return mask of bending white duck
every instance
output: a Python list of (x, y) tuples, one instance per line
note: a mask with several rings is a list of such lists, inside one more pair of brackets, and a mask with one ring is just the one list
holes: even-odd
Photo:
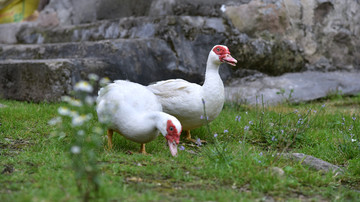
[[(176, 117), (181, 123), (184, 130), (186, 130), (186, 139), (195, 142), (195, 140), (191, 138), (190, 130), (201, 126), (205, 124), (204, 118), (207, 118), (209, 122), (215, 119), (222, 110), (224, 102), (224, 86), (219, 73), (219, 67), (221, 63), (227, 63), (233, 66), (236, 66), (237, 60), (233, 58), (230, 54), (228, 47), (221, 45), (215, 45), (210, 51), (207, 62), (204, 84), (201, 86), (197, 84), (188, 82), (182, 79), (172, 79), (164, 81), (160, 81), (154, 84), (147, 86), (158, 98), (163, 107), (163, 111)], [(207, 117), (203, 117), (204, 113), (203, 102), (204, 101)]]
[(126, 138), (130, 140), (141, 144), (140, 153), (146, 154), (145, 148), (145, 144), (153, 140), (161, 133), (167, 140), (171, 154), (174, 156), (177, 154), (177, 144), (179, 144), (179, 140), (182, 128), (180, 122), (173, 116), (162, 112), (162, 107), (155, 95), (144, 86), (132, 82), (121, 80), (117, 80), (107, 86), (99, 90), (99, 94), (97, 100), (97, 106), (96, 108), (98, 116), (100, 122), (108, 124), (108, 129), (107, 131), (109, 148), (112, 148), (112, 137), (114, 131), (122, 135)]

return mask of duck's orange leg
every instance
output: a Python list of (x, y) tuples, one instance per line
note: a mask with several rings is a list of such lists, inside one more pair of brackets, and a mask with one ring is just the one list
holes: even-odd
[[(196, 144), (198, 144), (200, 143), (196, 140), (191, 138), (191, 135), (190, 130), (186, 130), (186, 134), (185, 139)], [(206, 144), (207, 142), (204, 140), (200, 140), (201, 145), (202, 144)]]
[(145, 144), (143, 143), (142, 142), (139, 153), (144, 154), (146, 155), (147, 153), (145, 149)]
[(108, 144), (108, 148), (111, 149), (112, 149), (113, 144), (112, 143), (113, 130), (112, 129), (108, 129), (107, 132)]

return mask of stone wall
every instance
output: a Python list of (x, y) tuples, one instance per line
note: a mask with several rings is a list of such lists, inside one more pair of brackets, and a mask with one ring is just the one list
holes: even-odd
[[(0, 72), (9, 72), (10, 66), (18, 66), (17, 71), (37, 70), (34, 65), (46, 66), (45, 60), (65, 60), (73, 82), (85, 77), (87, 73), (94, 72), (112, 79), (127, 79), (144, 84), (170, 78), (183, 78), (193, 82), (202, 83), (207, 56), (212, 46), (216, 44), (224, 44), (228, 46), (232, 54), (239, 62), (235, 69), (223, 64), (219, 73), (232, 93), (238, 84), (249, 84), (254, 80), (275, 78), (297, 72), (309, 79), (302, 72), (348, 72), (355, 76), (360, 68), (359, 34), (360, 30), (360, 2), (356, 0), (231, 0), (224, 1), (206, 0), (185, 0), (181, 1), (169, 0), (142, 0), (138, 1), (122, 0), (68, 0), (58, 1), (52, 0), (40, 14), (36, 22), (0, 25), (0, 60)], [(9, 87), (7, 78), (10, 74), (0, 74), (1, 87), (0, 96), (11, 99), (28, 100), (58, 100), (61, 93), (54, 93), (53, 97), (36, 97), (36, 95), (16, 95), (12, 93), (23, 87), (19, 84)], [(44, 75), (38, 78), (32, 74), (43, 86), (55, 84), (45, 82)], [(236, 96), (251, 99), (246, 93)], [(278, 85), (276, 89), (290, 87)], [(298, 92), (306, 88), (296, 87)], [(60, 79), (56, 84), (63, 85)], [(22, 74), (13, 74), (12, 78)], [(62, 90), (63, 95), (69, 90)], [(259, 90), (254, 94), (263, 92)], [(234, 96), (228, 96), (229, 100)], [(353, 90), (349, 93), (357, 92)]]

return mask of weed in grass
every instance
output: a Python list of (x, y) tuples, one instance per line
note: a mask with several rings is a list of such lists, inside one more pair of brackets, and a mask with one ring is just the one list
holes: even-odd
[[(53, 134), (57, 136), (60, 140), (67, 137), (71, 140), (70, 148), (67, 148), (72, 164), (78, 190), (81, 194), (84, 201), (89, 201), (90, 199), (98, 196), (100, 184), (99, 175), (99, 170), (97, 164), (99, 151), (102, 142), (101, 137), (104, 131), (102, 125), (93, 119), (97, 118), (93, 116), (95, 98), (90, 95), (93, 91), (93, 86), (98, 80), (98, 76), (94, 74), (89, 75), (90, 82), (84, 81), (80, 81), (74, 86), (73, 97), (65, 96), (62, 100), (68, 103), (68, 107), (58, 107), (58, 114), (61, 115), (54, 118), (49, 121), (49, 125), (57, 125), (58, 129)], [(90, 121), (95, 121), (97, 124), (91, 124)]]
[(287, 104), (291, 104), (293, 102), (293, 98), (292, 96), (294, 92), (294, 89), (290, 89), (290, 91), (288, 95), (286, 97), (286, 93), (285, 89), (281, 88), (283, 89), (279, 89), (281, 90), (275, 93), (278, 95), (280, 95)]
[[(219, 141), (217, 137), (218, 136), (215, 132), (214, 136), (209, 125), (208, 118), (204, 119), (206, 128), (207, 129), (208, 137), (212, 137), (213, 142), (214, 142), (213, 146), (214, 148), (207, 147), (205, 151), (205, 153), (215, 164), (215, 168), (219, 165), (224, 165), (228, 167), (229, 167), (232, 158), (230, 154), (229, 156), (229, 151), (227, 151), (227, 144), (229, 143), (221, 142)], [(202, 99), (204, 115), (204, 117), (207, 117), (206, 110), (206, 104), (204, 99)], [(225, 134), (225, 131), (228, 132), (228, 130), (224, 130)], [(198, 139), (200, 143), (201, 145), (200, 139)]]
[(360, 137), (359, 130), (360, 124), (359, 124), (355, 115), (353, 115), (350, 120), (344, 117), (341, 118), (341, 122), (340, 120), (335, 123), (339, 125), (338, 133), (339, 132), (341, 136), (342, 137), (338, 139), (337, 144), (337, 148), (341, 154), (343, 154), (344, 158), (347, 159), (353, 159), (360, 156), (360, 141), (359, 143)]

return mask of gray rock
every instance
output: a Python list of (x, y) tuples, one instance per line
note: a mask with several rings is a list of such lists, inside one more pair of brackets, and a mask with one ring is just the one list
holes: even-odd
[[(288, 73), (281, 76), (275, 77), (264, 76), (255, 80), (247, 80), (247, 78), (231, 81), (225, 88), (226, 101), (244, 102), (252, 104), (256, 103), (260, 104), (263, 96), (264, 104), (274, 104), (283, 102), (287, 99), (292, 102), (308, 101), (327, 96), (330, 93), (340, 93), (346, 95), (354, 95), (360, 92), (360, 72), (326, 72), (328, 73), (308, 71), (307, 72), (297, 73)], [(277, 92), (281, 92), (282, 88), (285, 91), (284, 95), (277, 94)], [(292, 88), (293, 92), (290, 99), (289, 95)]]
[(344, 170), (338, 166), (334, 165), (330, 163), (314, 157), (309, 155), (306, 155), (302, 153), (289, 153), (281, 155), (284, 156), (282, 157), (293, 159), (293, 160), (301, 162), (301, 163), (310, 167), (316, 170), (321, 171), (327, 172), (331, 171), (337, 174), (343, 174), (344, 172)]
[(42, 101), (57, 101), (62, 95), (69, 94), (72, 87), (72, 80), (71, 76), (72, 66), (70, 61), (58, 59), (56, 60), (30, 61), (8, 60), (0, 61), (0, 97), (4, 99), (11, 99), (31, 101), (39, 102)]

